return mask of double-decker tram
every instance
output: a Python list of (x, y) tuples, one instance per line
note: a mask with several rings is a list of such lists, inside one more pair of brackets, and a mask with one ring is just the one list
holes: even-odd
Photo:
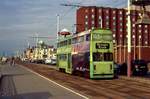
[[(84, 77), (93, 78), (113, 78), (114, 76), (113, 54), (113, 52), (112, 31), (105, 29), (93, 29), (95, 30), (90, 30), (75, 34), (69, 37), (69, 38), (67, 37), (62, 40), (61, 39), (58, 43), (57, 54), (58, 55), (57, 64), (59, 69), (71, 74), (76, 74), (78, 73), (83, 74)], [(67, 42), (63, 44), (62, 43), (62, 42)]]
[(70, 36), (59, 37), (57, 44), (57, 65), (60, 71), (65, 71), (63, 72), (70, 73), (71, 75), (72, 71), (72, 68), (71, 57), (72, 59), (71, 54), (71, 47), (72, 49), (71, 45), (72, 47), (71, 42), (72, 36), (68, 35)]

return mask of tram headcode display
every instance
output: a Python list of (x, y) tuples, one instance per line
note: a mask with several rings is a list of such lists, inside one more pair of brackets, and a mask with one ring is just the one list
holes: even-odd
[(109, 49), (110, 45), (109, 47), (109, 43), (96, 43), (96, 49)]

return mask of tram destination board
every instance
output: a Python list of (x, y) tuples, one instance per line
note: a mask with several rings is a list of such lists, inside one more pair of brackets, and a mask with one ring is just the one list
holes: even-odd
[(109, 43), (96, 43), (96, 49), (109, 49), (110, 45), (109, 47)]

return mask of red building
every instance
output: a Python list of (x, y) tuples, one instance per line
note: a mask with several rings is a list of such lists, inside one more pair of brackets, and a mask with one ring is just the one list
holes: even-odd
[[(82, 7), (77, 10), (77, 32), (79, 32), (90, 29), (99, 28), (107, 28), (112, 30), (114, 40), (113, 40), (115, 48), (115, 52), (114, 57), (116, 62), (118, 63), (122, 63), (127, 61), (127, 10), (123, 9), (113, 8), (97, 7), (93, 6), (94, 7)], [(132, 10), (131, 13), (131, 23), (132, 31), (131, 35), (132, 53), (132, 59), (143, 59), (149, 61), (150, 61), (150, 25), (139, 25), (135, 24), (139, 17), (140, 12), (138, 11)], [(150, 12), (148, 12), (147, 13), (150, 17)]]

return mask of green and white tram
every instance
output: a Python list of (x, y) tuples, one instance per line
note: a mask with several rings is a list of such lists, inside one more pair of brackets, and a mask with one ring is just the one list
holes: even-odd
[(90, 30), (79, 33), (68, 37), (64, 37), (64, 38), (58, 41), (57, 56), (58, 56), (57, 63), (59, 69), (62, 70), (62, 69), (66, 72), (71, 74), (73, 73), (77, 74), (78, 73), (83, 74), (84, 77), (93, 78), (113, 78), (114, 76), (113, 54), (113, 44), (112, 33), (110, 30), (106, 29), (93, 29), (95, 30)]

